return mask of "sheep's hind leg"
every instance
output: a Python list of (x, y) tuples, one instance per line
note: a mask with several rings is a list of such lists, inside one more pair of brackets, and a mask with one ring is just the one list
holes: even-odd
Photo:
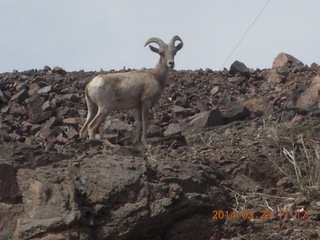
[(85, 124), (84, 124), (79, 133), (80, 138), (86, 138), (88, 134), (88, 126), (96, 115), (98, 110), (98, 108), (96, 104), (91, 101), (88, 97), (86, 97), (87, 107), (88, 108), (88, 112)]
[(89, 139), (95, 139), (95, 136), (98, 131), (98, 129), (100, 125), (105, 119), (107, 116), (111, 111), (112, 110), (104, 110), (100, 108), (99, 108), (97, 113), (91, 122), (89, 123), (88, 128)]

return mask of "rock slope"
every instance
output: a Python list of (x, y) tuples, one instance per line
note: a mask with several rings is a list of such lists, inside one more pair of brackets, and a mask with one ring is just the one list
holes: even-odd
[(191, 71), (172, 71), (166, 91), (150, 113), (149, 148), (131, 145), (134, 130), (132, 112), (114, 112), (100, 129), (103, 136), (118, 146), (112, 150), (101, 141), (89, 141), (78, 138), (78, 133), (85, 120), (86, 110), (84, 92), (85, 84), (100, 72), (67, 72), (59, 67), (0, 74), (0, 137), (0, 239), (121, 239), (164, 239), (168, 240), (189, 239), (316, 239), (320, 237), (319, 221), (320, 175), (319, 154), (319, 84), (320, 68), (316, 63), (309, 67), (290, 55), (282, 53), (275, 60), (272, 69), (250, 69), (243, 63), (236, 61), (231, 65), (230, 70), (214, 71), (210, 69)]

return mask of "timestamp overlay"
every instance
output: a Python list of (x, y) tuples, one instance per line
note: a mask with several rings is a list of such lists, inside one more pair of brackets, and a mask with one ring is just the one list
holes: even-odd
[(252, 211), (248, 210), (236, 211), (229, 211), (216, 210), (212, 211), (212, 219), (226, 219), (230, 218), (239, 219), (260, 219), (264, 220), (275, 219), (289, 219), (293, 218), (298, 219), (305, 219), (309, 216), (307, 211), (295, 211), (291, 212), (287, 211), (273, 211), (269, 210), (263, 211)]

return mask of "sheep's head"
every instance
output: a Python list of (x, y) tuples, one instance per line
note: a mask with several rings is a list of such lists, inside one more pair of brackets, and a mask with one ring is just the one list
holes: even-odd
[[(151, 38), (146, 42), (144, 46), (146, 46), (151, 43), (155, 43), (159, 45), (159, 49), (151, 45), (149, 45), (150, 50), (159, 54), (163, 63), (164, 63), (167, 68), (173, 69), (175, 65), (174, 58), (178, 50), (179, 51), (183, 46), (183, 42), (179, 36), (174, 36), (171, 41), (167, 44), (162, 41), (161, 39), (157, 38)], [(181, 42), (177, 44), (176, 46), (175, 44), (176, 40)]]

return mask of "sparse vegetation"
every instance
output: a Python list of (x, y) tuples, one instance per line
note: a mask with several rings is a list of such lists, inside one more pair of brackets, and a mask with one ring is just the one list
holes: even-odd
[(320, 157), (319, 152), (320, 148), (319, 144), (312, 142), (306, 144), (301, 136), (299, 140), (300, 144), (295, 146), (293, 145), (291, 149), (283, 147), (281, 153), (281, 157), (285, 159), (292, 166), (287, 168), (282, 168), (282, 172), (288, 176), (292, 181), (299, 189), (301, 191), (306, 194), (310, 197), (320, 197)]
[(6, 240), (10, 240), (13, 239), (13, 232), (11, 231), (9, 232), (7, 232), (6, 236)]

